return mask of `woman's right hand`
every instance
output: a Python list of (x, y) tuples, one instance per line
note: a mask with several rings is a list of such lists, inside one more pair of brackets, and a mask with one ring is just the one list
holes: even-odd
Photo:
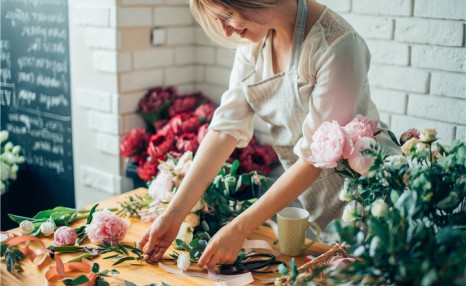
[(165, 252), (170, 246), (178, 234), (181, 223), (176, 221), (173, 216), (161, 214), (161, 216), (157, 217), (150, 227), (146, 231), (142, 238), (138, 241), (137, 247), (143, 250), (144, 247), (147, 243), (147, 247), (144, 251), (144, 260), (160, 260)]

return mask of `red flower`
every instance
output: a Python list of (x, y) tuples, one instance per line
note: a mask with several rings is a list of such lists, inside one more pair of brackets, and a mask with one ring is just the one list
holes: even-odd
[(198, 140), (196, 134), (192, 133), (186, 133), (180, 136), (179, 136), (176, 143), (176, 147), (179, 152), (183, 154), (187, 151), (190, 151), (194, 153), (196, 152), (199, 146)]
[(167, 119), (160, 119), (162, 120), (155, 121), (153, 124), (155, 130), (158, 131), (161, 129), (167, 124), (169, 120)]
[(177, 91), (175, 87), (170, 86), (168, 87), (157, 87), (150, 90), (146, 93), (144, 97), (140, 100), (139, 105), (139, 109), (143, 112), (147, 113), (156, 112), (160, 112), (162, 107), (174, 99), (177, 95)]
[(143, 158), (147, 158), (147, 150), (149, 139), (149, 135), (142, 129), (134, 129), (127, 134), (123, 139), (120, 145), (120, 155), (123, 157), (130, 157), (131, 161), (138, 161)]
[(201, 125), (198, 130), (198, 132), (197, 130), (198, 135), (197, 139), (199, 144), (200, 144), (206, 135), (208, 131), (208, 125), (210, 125), (206, 123), (206, 124)]
[(185, 133), (193, 133), (197, 131), (201, 124), (199, 118), (193, 113), (183, 113), (174, 116), (159, 132), (164, 133), (171, 131), (176, 135), (179, 135)]
[(277, 154), (273, 148), (272, 146), (265, 144), (267, 145), (263, 145), (262, 147), (269, 158), (270, 162), (271, 162), (270, 164), (271, 166), (275, 166), (279, 164), (280, 163), (279, 158)]
[(257, 146), (254, 148), (248, 146), (240, 151), (239, 159), (240, 161), (240, 169), (244, 172), (250, 172), (256, 170), (261, 172), (265, 175), (269, 174), (271, 170), (270, 165), (271, 164), (270, 157), (262, 146)]
[(173, 151), (175, 148), (174, 149), (175, 138), (174, 134), (170, 132), (165, 133), (167, 134), (159, 133), (158, 133), (154, 135), (150, 138), (150, 140), (148, 148), (148, 154), (151, 156), (152, 160), (158, 160), (166, 155), (169, 151)]
[(201, 105), (195, 110), (195, 114), (202, 120), (205, 120), (205, 122), (210, 123), (212, 119), (214, 113), (216, 109), (216, 106), (212, 103), (209, 102)]
[(147, 181), (151, 180), (157, 173), (158, 171), (157, 166), (158, 168), (158, 161), (154, 160), (147, 160), (142, 166), (137, 168), (137, 171), (138, 175), (142, 180)]
[(198, 98), (194, 96), (178, 96), (178, 97), (174, 99), (173, 104), (169, 107), (168, 112), (169, 116), (172, 117), (176, 115), (181, 113), (185, 113), (194, 111), (198, 102), (199, 98)]

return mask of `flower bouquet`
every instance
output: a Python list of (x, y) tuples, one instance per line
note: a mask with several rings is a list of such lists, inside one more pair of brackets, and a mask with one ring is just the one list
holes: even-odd
[[(222, 227), (249, 207), (266, 187), (266, 177), (258, 171), (244, 173), (239, 171), (240, 164), (238, 159), (231, 163), (225, 163), (204, 194), (186, 217), (180, 228), (176, 241), (179, 250), (189, 251), (191, 260), (199, 258), (211, 237)], [(151, 222), (165, 211), (190, 167), (193, 159), (193, 153), (188, 151), (177, 159), (169, 156), (167, 161), (158, 164), (158, 174), (149, 184), (147, 196), (129, 197), (127, 201), (121, 203), (120, 214), (140, 217), (143, 222)], [(252, 192), (253, 198), (249, 199), (242, 199), (240, 195), (246, 188)], [(173, 253), (173, 257), (178, 258), (179, 253)]]
[(0, 174), (1, 178), (0, 185), (0, 193), (2, 194), (8, 191), (9, 186), (12, 180), (17, 180), (17, 173), (19, 168), (19, 164), (25, 163), (25, 158), (22, 156), (20, 156), (21, 147), (18, 145), (14, 146), (12, 142), (7, 142), (9, 135), (8, 131), (0, 131)]
[[(339, 199), (349, 202), (343, 213), (342, 220), (335, 220), (328, 226), (329, 230), (337, 232), (354, 261), (335, 267), (324, 266), (319, 269), (307, 269), (304, 280), (286, 280), (288, 285), (303, 285), (314, 278), (319, 272), (325, 273), (326, 280), (318, 282), (322, 284), (332, 284), (347, 283), (351, 285), (464, 285), (466, 270), (466, 208), (466, 147), (463, 142), (455, 141), (449, 147), (438, 143), (435, 129), (416, 130), (411, 129), (401, 135), (399, 142), (394, 134), (387, 130), (395, 143), (400, 146), (402, 153), (388, 156), (384, 154), (384, 148), (377, 142), (375, 123), (359, 116), (343, 128), (335, 122), (323, 124), (316, 132), (312, 148), (314, 159), (322, 167), (333, 168), (346, 179)], [(323, 134), (336, 134), (329, 145), (319, 138)]]
[[(146, 129), (135, 129), (125, 136), (120, 145), (120, 156), (129, 158), (130, 163), (128, 170), (135, 169), (139, 178), (146, 182), (151, 181), (158, 173), (158, 166), (161, 162), (165, 162), (169, 157), (176, 159), (186, 152), (189, 151), (195, 154), (206, 133), (216, 107), (214, 103), (201, 93), (179, 95), (175, 87), (155, 87), (147, 92), (139, 103), (138, 112), (146, 122)], [(235, 149), (229, 161), (240, 160), (239, 170), (243, 172), (259, 171), (266, 175), (270, 173), (272, 168), (279, 164), (278, 157), (270, 145), (260, 145), (254, 137), (248, 146), (242, 149)]]

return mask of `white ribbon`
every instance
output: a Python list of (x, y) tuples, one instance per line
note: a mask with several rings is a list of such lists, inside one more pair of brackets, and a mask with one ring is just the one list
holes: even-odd
[[(220, 286), (242, 286), (254, 282), (254, 278), (250, 272), (242, 274), (234, 275), (226, 275), (216, 274), (214, 269), (208, 269), (208, 273), (204, 273), (187, 271), (182, 271), (177, 269), (173, 269), (167, 266), (162, 263), (158, 263), (159, 267), (164, 270), (170, 273), (180, 275), (191, 277), (209, 278), (213, 281), (215, 285)], [(223, 279), (225, 281), (219, 281)]]

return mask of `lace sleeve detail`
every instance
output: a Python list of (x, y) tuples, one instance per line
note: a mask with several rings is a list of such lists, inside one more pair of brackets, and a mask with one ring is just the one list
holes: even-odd
[(340, 16), (332, 11), (328, 10), (325, 14), (321, 20), (321, 25), (323, 29), (324, 33), (325, 39), (328, 45), (330, 45), (347, 32), (354, 31), (353, 27), (344, 19)]

